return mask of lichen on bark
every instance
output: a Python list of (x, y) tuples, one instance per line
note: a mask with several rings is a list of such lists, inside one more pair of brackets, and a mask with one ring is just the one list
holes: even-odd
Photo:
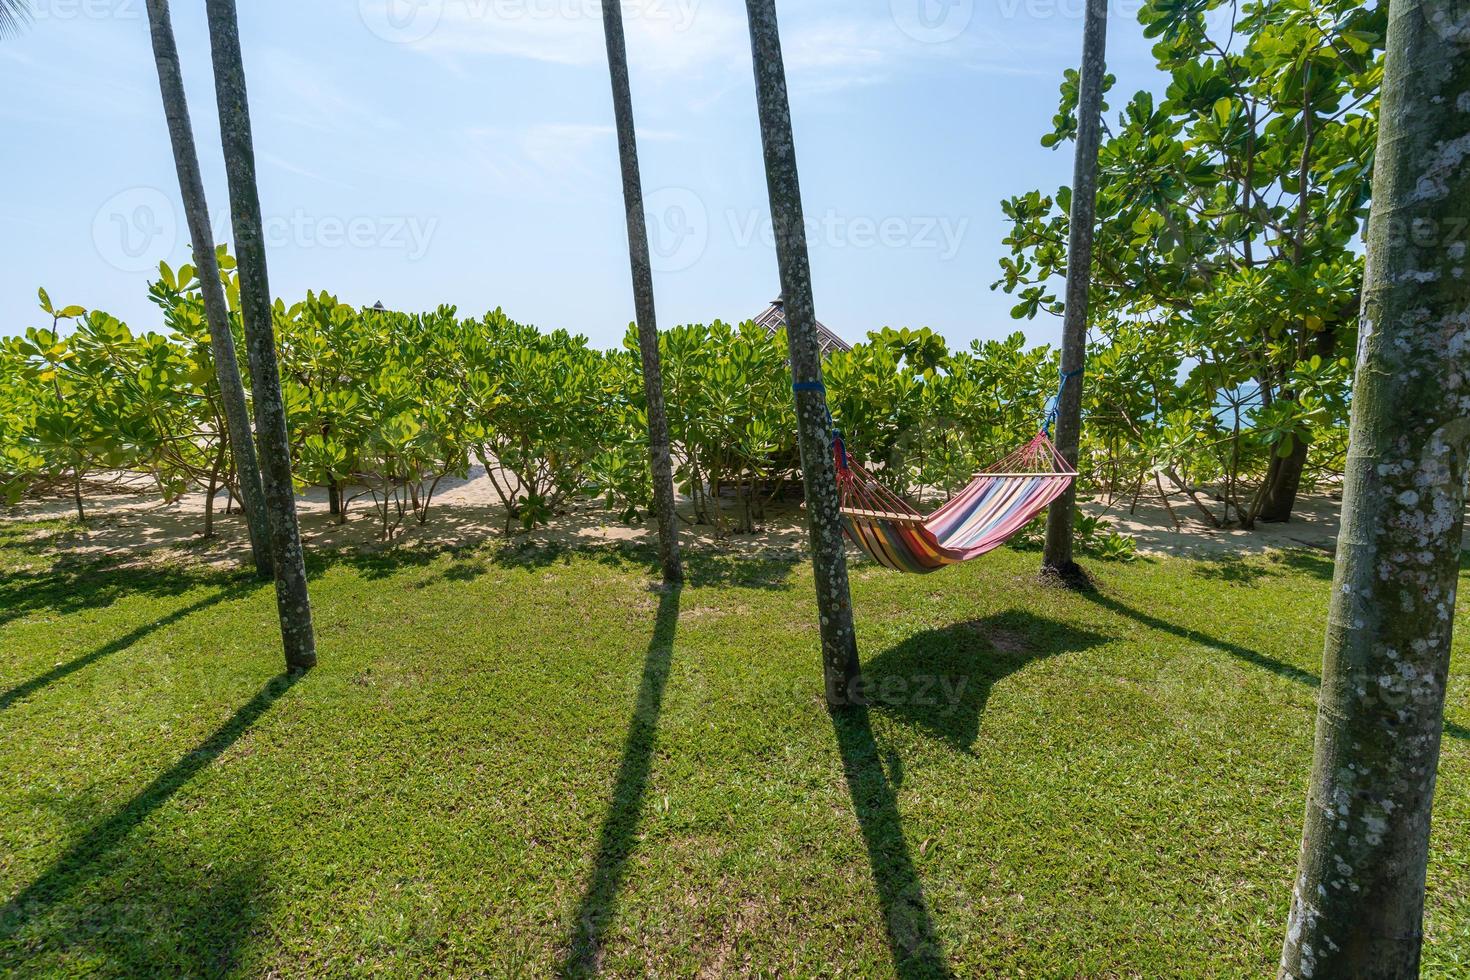
[(832, 443), (832, 427), (822, 382), (821, 357), (786, 81), (774, 0), (746, 0), (765, 167), (787, 324), (789, 354), (794, 384), (798, 435), (821, 635), (825, 694), (829, 707), (844, 707), (861, 700), (858, 688), (859, 665)]
[(256, 431), (276, 585), (278, 613), (288, 671), (306, 670), (316, 664), (315, 640), (295, 504), (288, 431), (275, 350), (273, 317), (246, 84), (234, 0), (206, 0), (216, 91), (239, 270), (240, 304), (253, 385)]
[(1470, 207), (1470, 177), (1462, 163), (1470, 129), (1470, 34), (1445, 28), (1456, 5), (1442, 0), (1395, 0), (1390, 15), (1349, 456), (1346, 468), (1342, 525), (1327, 633), (1315, 750), (1301, 854), (1280, 968), (1282, 977), (1413, 977), (1418, 974), (1431, 811), (1440, 744), (1465, 504), (1470, 425), (1470, 282), (1462, 265), (1467, 242), (1391, 234), (1395, 227), (1463, 228)]
[(248, 409), (217, 260), (208, 209), (170, 15), (168, 0), (148, 0), (147, 6), (160, 89), (205, 310), (215, 371), (227, 424), (229, 442), (251, 543), (252, 557), (257, 573), (265, 579), (273, 575), (267, 517)]
[(677, 535), (671, 444), (663, 387), (650, 255), (642, 191), (624, 32), (619, 0), (606, 0), (603, 5), (603, 19), (618, 140), (637, 330), (645, 392), (650, 448), (649, 456), (663, 577), (666, 582), (680, 581), (683, 575)]

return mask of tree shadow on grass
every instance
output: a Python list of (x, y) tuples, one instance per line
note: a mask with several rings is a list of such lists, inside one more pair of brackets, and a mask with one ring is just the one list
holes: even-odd
[(16, 976), (95, 974), (134, 977), (223, 977), (239, 971), (242, 946), (270, 907), (269, 884), (264, 864), (255, 857), (221, 857), (207, 841), (194, 845), (170, 841), (164, 845), (143, 840), (132, 842), (109, 859), (107, 868), (74, 894), (34, 909), (22, 929), (0, 933), (0, 973)]
[[(1019, 610), (941, 629), (924, 631), (884, 651), (864, 665), (865, 694), (874, 708), (966, 752), (978, 735), (979, 723), (994, 684), (1035, 660), (1097, 646), (1108, 638)], [(896, 796), (903, 775), (896, 756), (886, 770), (872, 730), (870, 708), (858, 707), (833, 712), (832, 719), (849, 793), (864, 838), (896, 973), (902, 978), (953, 976), (929, 912), (922, 885), (906, 841)]]
[(1335, 553), (1316, 550), (1294, 549), (1286, 551), (1271, 553), (1271, 561), (1293, 571), (1308, 574), (1323, 580), (1331, 580), (1335, 570)]
[[(158, 863), (147, 855), (147, 843), (136, 838), (138, 828), (201, 771), (212, 764), (256, 723), (302, 676), (283, 674), (273, 679), (209, 737), (68, 848), (44, 873), (0, 908), (0, 971), (26, 973), (37, 955), (70, 951), (84, 942), (124, 975), (211, 975), (223, 972), (234, 962), (236, 947), (258, 913), (259, 868), (237, 867), (204, 879), (173, 857)], [(113, 893), (98, 904), (91, 894), (96, 891)]]
[[(575, 544), (496, 538), (490, 543), (453, 544), (413, 543), (401, 547), (384, 546), (366, 550), (345, 549), (308, 555), (308, 570), (314, 575), (336, 566), (350, 568), (365, 579), (383, 579), (409, 568), (428, 567), (446, 556), (451, 562), (432, 578), (414, 584), (422, 589), (439, 580), (468, 582), (494, 568), (541, 570), (582, 561), (657, 578), (661, 567), (655, 546), (636, 542)], [(798, 555), (773, 552), (749, 555), (688, 549), (684, 550), (685, 584), (691, 587), (734, 587), (777, 591), (790, 589), (792, 572), (804, 559)]]
[(868, 707), (853, 707), (832, 712), (832, 722), (843, 764), (845, 778), (865, 843), (896, 973), (901, 978), (953, 977), (930, 915), (922, 885), (908, 847), (898, 809), (895, 787), (884, 770), (872, 729)]
[[(696, 588), (728, 586), (742, 588), (784, 590), (790, 588), (793, 569), (803, 560), (798, 556), (773, 554), (744, 555), (686, 549), (683, 553), (686, 586)], [(619, 569), (640, 568), (653, 577), (659, 574), (660, 565), (656, 548), (648, 544), (621, 542), (582, 546), (574, 546), (558, 543), (523, 542), (506, 544), (487, 556), (487, 560), (502, 567), (537, 569), (568, 564), (575, 560), (591, 561)]]
[(1330, 580), (1334, 572), (1334, 559), (1332, 555), (1311, 550), (1294, 548), (1290, 550), (1269, 552), (1266, 556), (1246, 558), (1239, 555), (1227, 555), (1195, 560), (1194, 574), (1200, 577), (1229, 583), (1254, 586), (1262, 580), (1278, 576), (1284, 572), (1300, 573), (1324, 580)]
[(1271, 576), (1273, 570), (1262, 562), (1248, 561), (1238, 555), (1231, 555), (1200, 560), (1193, 570), (1194, 574), (1201, 578), (1241, 585), (1254, 585), (1260, 580)]
[(978, 736), (980, 720), (994, 684), (1037, 660), (1091, 648), (1109, 641), (1108, 637), (1021, 610), (1015, 610), (941, 629), (923, 631), (878, 654), (864, 665), (866, 693), (872, 706), (961, 750), (969, 750)]
[(650, 776), (663, 697), (670, 670), (680, 604), (680, 587), (666, 585), (662, 591), (653, 633), (648, 645), (636, 704), (628, 731), (608, 811), (601, 827), (592, 871), (572, 922), (572, 932), (558, 973), (565, 977), (589, 976), (599, 971), (602, 944), (615, 909), (626, 865), (634, 846), (640, 816)]
[(157, 630), (167, 627), (203, 610), (225, 601), (248, 593), (250, 587), (240, 584), (195, 601), (170, 613), (159, 619), (143, 625), (87, 653), (60, 664), (42, 674), (0, 693), (0, 713), (42, 689), (106, 657), (129, 648)]
[(158, 564), (145, 565), (125, 564), (114, 558), (63, 555), (42, 568), (0, 571), (0, 625), (35, 614), (64, 616), (87, 610), (106, 607), (118, 601), (132, 597), (167, 598), (180, 596), (201, 587), (218, 586), (222, 579), (233, 579), (242, 590), (255, 580), (237, 572), (222, 573), (218, 570)]
[[(1311, 672), (1239, 645), (1221, 640), (1142, 612), (1116, 599), (1097, 592), (1083, 593), (1087, 599), (1116, 614), (1132, 619), (1145, 626), (1225, 653), (1284, 678), (1315, 689), (1321, 686), (1320, 678)], [(1447, 721), (1444, 727), (1445, 734), (1460, 740), (1470, 740), (1470, 728)]]

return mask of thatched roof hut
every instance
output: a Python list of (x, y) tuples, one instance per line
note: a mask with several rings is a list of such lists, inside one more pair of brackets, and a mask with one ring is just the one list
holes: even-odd
[[(764, 312), (753, 319), (755, 323), (765, 328), (773, 337), (778, 330), (786, 325), (786, 317), (783, 297), (777, 297)], [(835, 351), (847, 351), (853, 348), (818, 320), (816, 325), (819, 336), (821, 355), (825, 357)]]

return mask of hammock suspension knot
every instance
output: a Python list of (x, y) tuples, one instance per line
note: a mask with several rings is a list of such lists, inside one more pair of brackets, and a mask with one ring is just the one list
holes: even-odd
[(1059, 416), (1062, 398), (1066, 390), (1068, 382), (1081, 376), (1084, 372), (1084, 368), (1080, 367), (1070, 372), (1063, 370), (1059, 371), (1060, 382), (1057, 392), (1048, 403), (1041, 431), (1050, 438), (1052, 428)]

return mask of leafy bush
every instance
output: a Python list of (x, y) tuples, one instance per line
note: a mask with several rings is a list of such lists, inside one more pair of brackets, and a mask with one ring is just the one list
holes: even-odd
[(559, 331), (546, 334), (512, 321), (498, 310), (479, 321), (462, 324), (459, 333), (470, 406), (470, 446), (480, 460), (507, 511), (507, 530), (514, 519), (527, 528), (546, 522), (589, 485), (594, 461), (603, 453), (615, 416), (606, 409), (614, 401), (617, 374), (604, 372), (608, 356), (589, 348), (586, 338)]
[[(600, 497), (627, 521), (638, 521), (651, 503), (644, 397), (634, 330), (615, 351), (597, 351), (583, 337), (517, 323), (500, 311), (464, 320), (450, 307), (415, 315), (354, 308), (323, 291), (290, 306), (277, 300), (273, 313), (296, 479), (302, 485), (327, 487), (342, 521), (354, 500), (368, 499), (383, 538), (392, 539), (406, 521), (426, 521), (443, 480), (466, 476), (471, 458), (481, 463), (506, 509), (506, 530), (546, 523), (580, 497)], [(65, 486), (83, 509), (82, 487), (95, 477), (146, 476), (167, 501), (193, 489), (238, 491), (195, 269), (163, 266), (149, 293), (162, 314), (164, 331), (138, 334), (104, 312), (54, 307), (42, 292), (42, 308), (52, 323), (0, 345), (0, 490), (8, 500)], [(1244, 520), (1249, 506), (1244, 487), (1309, 437), (1320, 466), (1342, 465), (1350, 363), (1318, 355), (1298, 361), (1290, 377), (1293, 399), (1261, 403), (1239, 395), (1248, 368), (1231, 359), (1230, 343), (1207, 331), (1190, 334), (1188, 345), (1128, 317), (1107, 318), (1089, 351), (1081, 470), (1082, 491), (1115, 497), (1180, 487), (1207, 520)], [(955, 350), (931, 330), (884, 328), (824, 364), (830, 404), (849, 453), (895, 492), (918, 504), (933, 504), (963, 487), (976, 470), (1009, 452), (1034, 431), (1057, 384), (1057, 352), (1017, 334)], [(785, 337), (756, 326), (718, 322), (667, 329), (660, 340), (677, 484), (690, 503), (689, 518), (728, 533), (754, 532), (770, 503), (801, 480)], [(1096, 554), (1127, 558), (1131, 547), (1082, 520), (1081, 543)], [(238, 349), (243, 350), (234, 261), (220, 255)], [(1245, 299), (1222, 287), (1199, 303), (1215, 323)]]

